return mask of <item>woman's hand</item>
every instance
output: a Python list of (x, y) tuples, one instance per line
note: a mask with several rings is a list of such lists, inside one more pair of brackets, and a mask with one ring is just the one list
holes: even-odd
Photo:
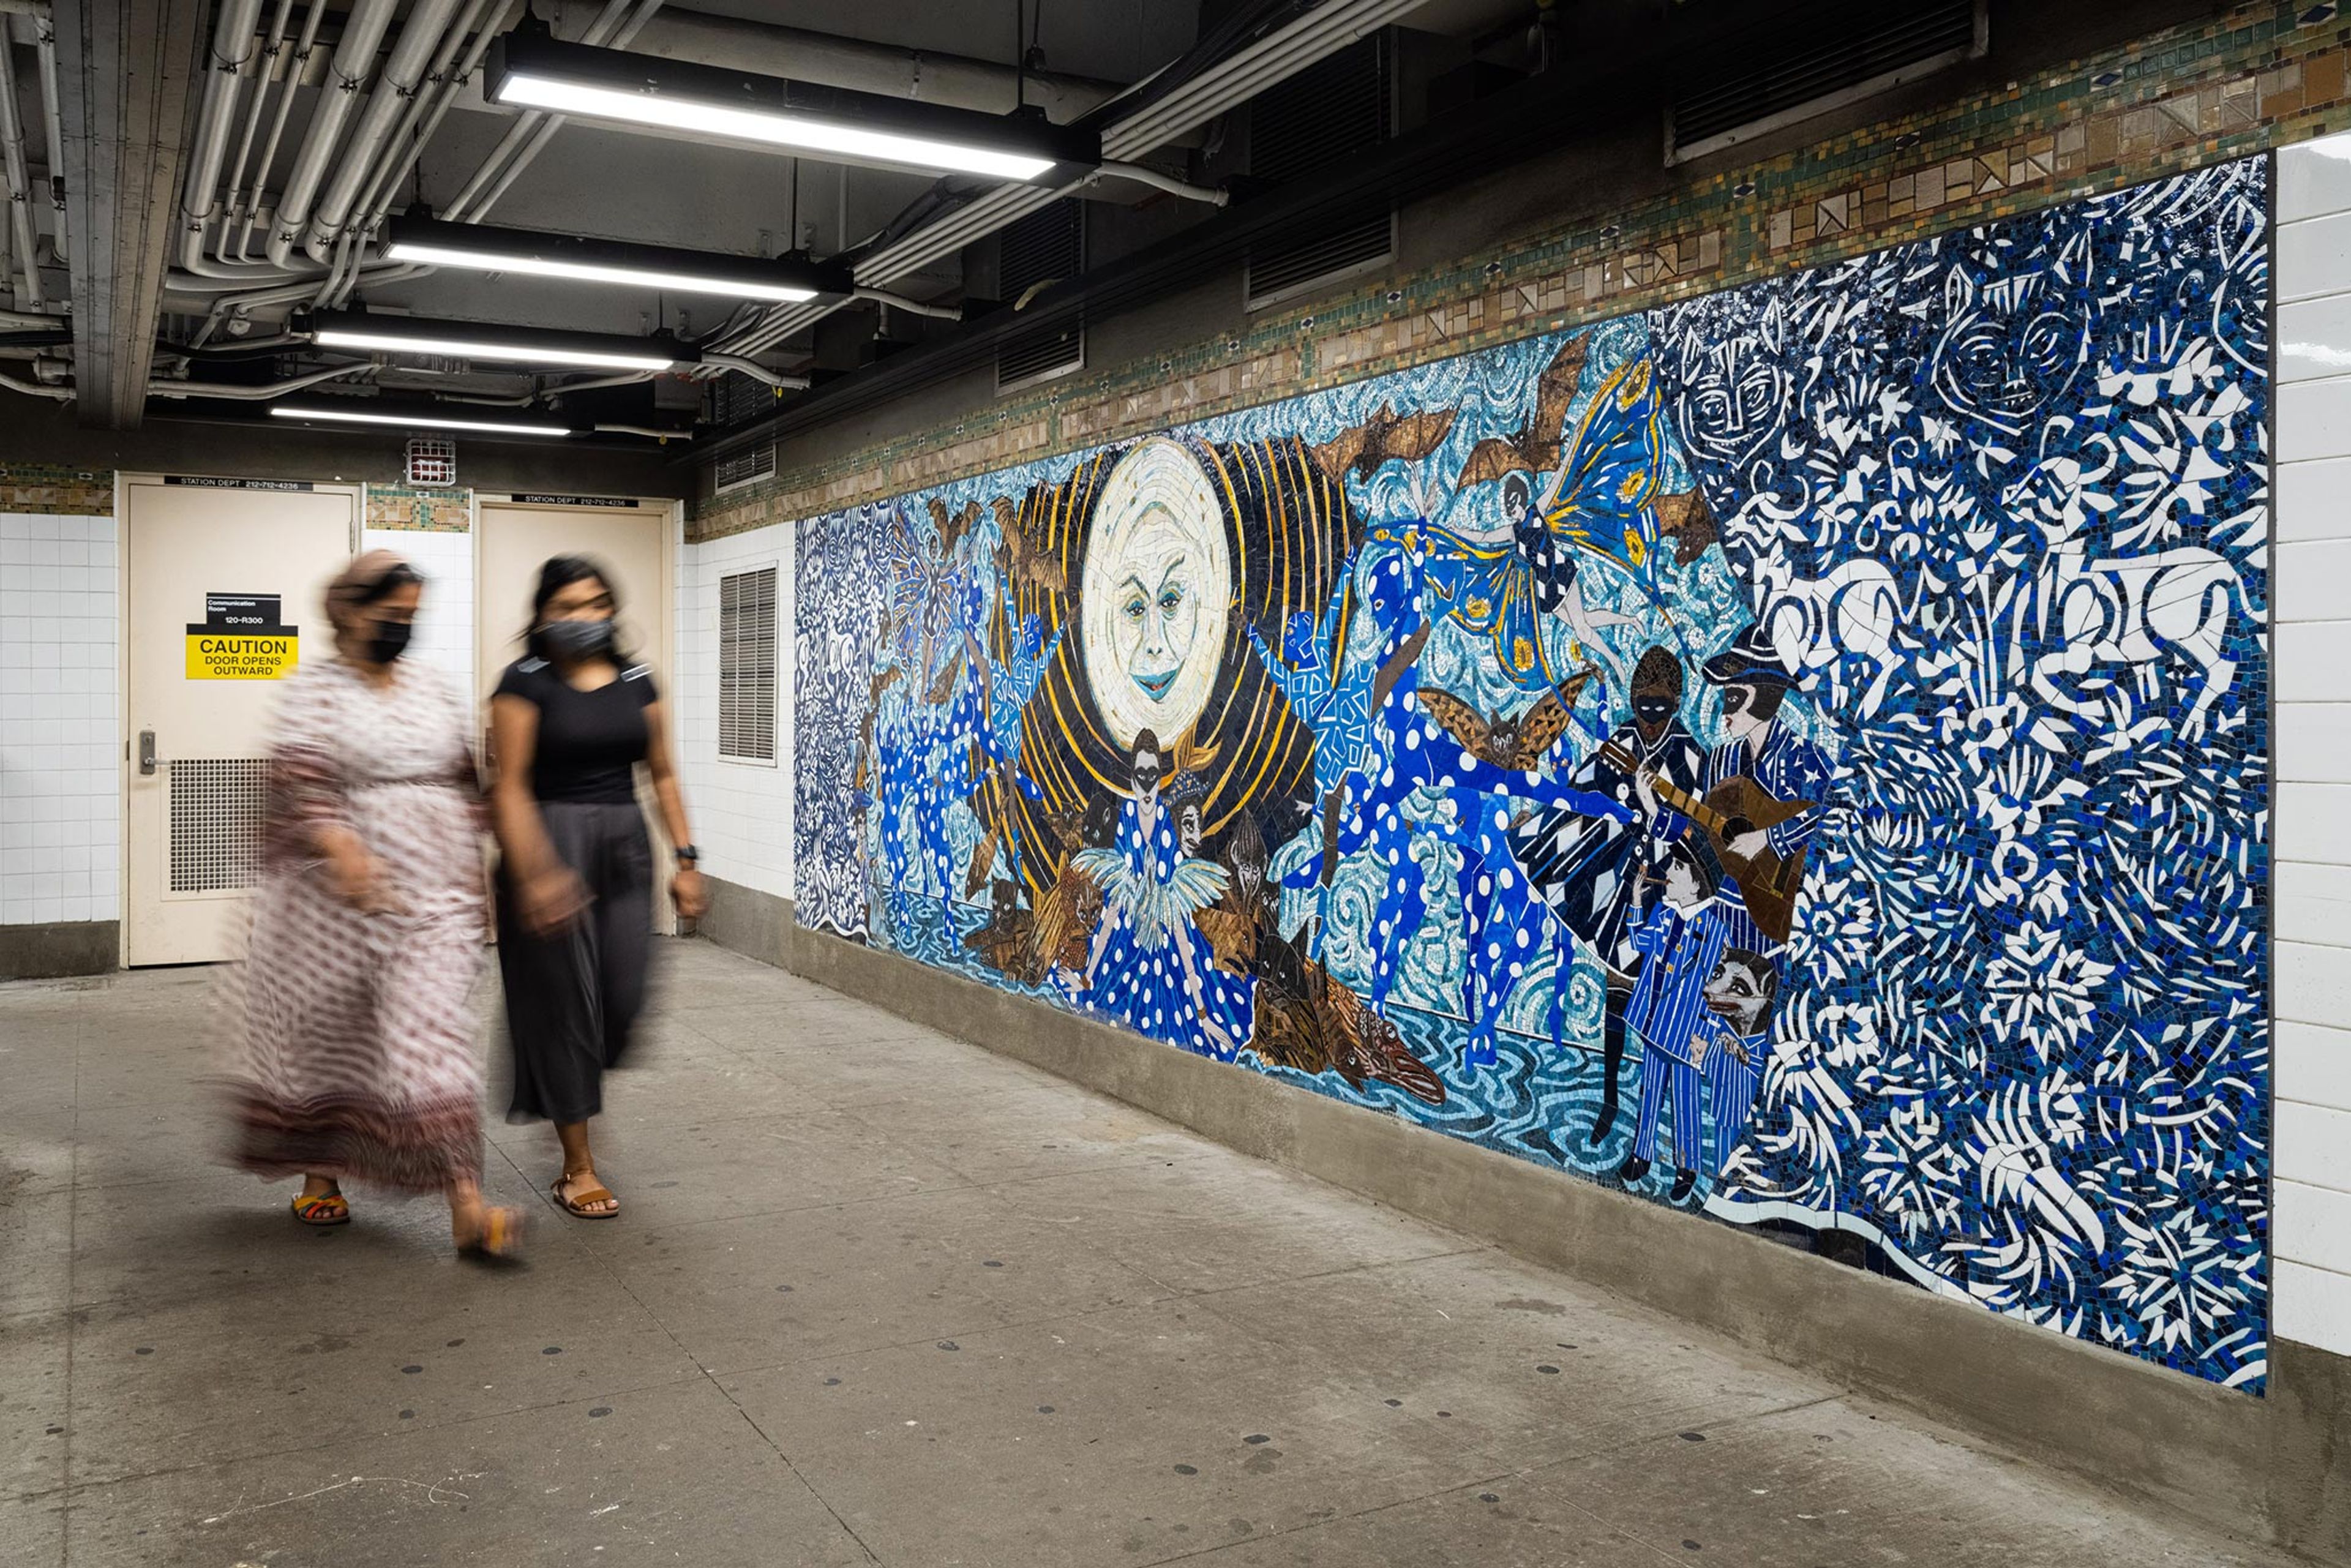
[(690, 865), (681, 868), (674, 876), (671, 886), (672, 895), (679, 918), (689, 921), (697, 920), (706, 913), (709, 904), (706, 883), (698, 869)]
[(392, 884), (384, 862), (354, 843), (327, 855), (325, 865), (329, 888), (338, 898), (361, 913), (371, 915), (403, 914), (406, 905)]
[(538, 937), (550, 936), (567, 928), (585, 909), (590, 899), (585, 886), (569, 868), (559, 865), (525, 879), (517, 888), (518, 910), (527, 929)]

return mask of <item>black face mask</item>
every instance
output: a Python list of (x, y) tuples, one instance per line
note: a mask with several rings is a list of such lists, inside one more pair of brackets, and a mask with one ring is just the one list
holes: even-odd
[(1673, 699), (1662, 696), (1636, 695), (1633, 704), (1635, 717), (1639, 724), (1653, 729), (1663, 726), (1674, 716), (1677, 705)]
[(613, 644), (613, 622), (608, 619), (594, 620), (559, 620), (546, 622), (539, 631), (543, 643), (552, 656), (560, 659), (582, 659), (608, 653)]
[(365, 657), (372, 664), (388, 664), (399, 659), (410, 644), (413, 629), (411, 622), (377, 621), (372, 623), (372, 634), (364, 646)]

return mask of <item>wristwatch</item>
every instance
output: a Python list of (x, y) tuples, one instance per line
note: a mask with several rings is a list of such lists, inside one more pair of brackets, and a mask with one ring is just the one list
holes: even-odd
[(696, 866), (700, 858), (700, 852), (695, 846), (689, 844), (677, 847), (674, 852), (676, 861), (689, 866)]

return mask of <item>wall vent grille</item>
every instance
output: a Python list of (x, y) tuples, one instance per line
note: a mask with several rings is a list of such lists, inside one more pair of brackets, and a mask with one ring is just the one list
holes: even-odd
[[(1262, 93), (1250, 106), (1250, 164), (1253, 176), (1275, 184), (1299, 179), (1387, 140), (1394, 127), (1393, 49), (1387, 34), (1380, 32), (1331, 56)], [(1248, 265), (1247, 302), (1250, 309), (1270, 304), (1327, 282), (1386, 263), (1394, 254), (1395, 229), (1393, 210), (1384, 202), (1326, 220), (1311, 233), (1254, 246)]]
[(1989, 44), (1985, 0), (1925, 0), (1911, 5), (1847, 4), (1829, 8), (1802, 25), (1747, 38), (1708, 59), (1693, 60), (1677, 79), (1669, 114), (1668, 162), (1695, 159), (1982, 55)]
[(775, 763), (778, 694), (778, 569), (772, 566), (722, 577), (720, 586), (720, 654), (719, 756), (726, 759)]
[[(1000, 287), (1008, 302), (1017, 303), (1032, 287), (1081, 276), (1084, 267), (1083, 209), (1077, 198), (1065, 198), (1008, 226), (1000, 237)], [(1081, 370), (1085, 363), (1085, 326), (1082, 316), (1007, 340), (997, 352), (997, 388), (1006, 392)]]
[(258, 883), (261, 833), (266, 812), (269, 766), (267, 759), (179, 759), (167, 762), (169, 889), (175, 894), (225, 893), (248, 889)]

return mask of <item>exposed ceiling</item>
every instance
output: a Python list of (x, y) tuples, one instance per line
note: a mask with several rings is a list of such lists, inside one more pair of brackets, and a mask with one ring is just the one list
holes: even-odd
[[(698, 451), (790, 414), (876, 397), (915, 367), (977, 363), (1018, 332), (1068, 318), (1089, 289), (1094, 319), (1165, 284), (1170, 267), (1229, 260), (1267, 237), (1331, 221), (1346, 201), (1404, 200), (1469, 168), (1532, 155), (1600, 106), (1653, 105), (1674, 43), (1823, 3), (1636, 0), (0, 0), (10, 43), (0, 80), (0, 168), (12, 199), (0, 243), (0, 396), (69, 400), (81, 423), (127, 430), (147, 417), (262, 417), (296, 407), (535, 420), (616, 443), (699, 438)], [(1101, 136), (1102, 168), (1073, 186), (853, 164), (510, 108), (485, 98), (499, 38), (541, 24), (566, 39), (684, 66), (714, 67), (1007, 118), (1019, 108)], [(387, 260), (388, 222), (403, 214), (747, 257), (804, 256), (853, 276), (856, 291), (787, 305)], [(1250, 147), (1250, 102), (1385, 29), (1394, 141), (1301, 172)], [(688, 366), (662, 373), (500, 361), (467, 352), (351, 349), (318, 341), (316, 311), (553, 329), (671, 342)], [(1072, 193), (1085, 201), (1083, 277), (1017, 277), (999, 252), (1010, 226)]]

